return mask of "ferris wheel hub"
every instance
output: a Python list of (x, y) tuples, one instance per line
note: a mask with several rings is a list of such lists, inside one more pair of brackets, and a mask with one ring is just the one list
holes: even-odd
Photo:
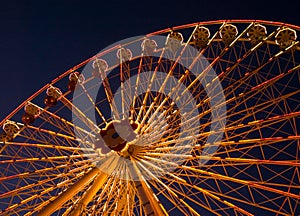
[(120, 120), (114, 120), (110, 122), (109, 122), (105, 128), (100, 131), (99, 135), (101, 136), (102, 140), (101, 139), (95, 142), (95, 149), (99, 148), (104, 149), (103, 142), (104, 140), (105, 145), (111, 150), (113, 150), (119, 152), (125, 149), (127, 144), (128, 143), (132, 141), (137, 137), (137, 133), (136, 131), (139, 127), (138, 123), (132, 121), (124, 120), (118, 121)]

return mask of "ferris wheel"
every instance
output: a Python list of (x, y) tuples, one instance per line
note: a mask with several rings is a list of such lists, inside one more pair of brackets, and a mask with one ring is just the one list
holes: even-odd
[(118, 42), (106, 48), (94, 56), (73, 67), (40, 89), (1, 121), (0, 150), (0, 205), (1, 215), (181, 215), (300, 215), (300, 187), (299, 160), (300, 142), (300, 47), (297, 38), (300, 27), (284, 23), (259, 20), (219, 20), (178, 26)]

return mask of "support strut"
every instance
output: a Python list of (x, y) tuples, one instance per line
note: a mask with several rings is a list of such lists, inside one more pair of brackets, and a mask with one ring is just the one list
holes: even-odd
[(76, 205), (70, 215), (71, 216), (80, 216), (82, 212), (91, 201), (103, 185), (105, 182), (108, 176), (108, 175), (102, 172), (101, 171), (95, 179), (92, 185), (86, 192), (81, 199)]
[(151, 188), (141, 174), (136, 166), (135, 162), (134, 165), (134, 172), (132, 169), (133, 175), (133, 176), (137, 176), (139, 181), (134, 181), (135, 186), (136, 188), (143, 207), (147, 216), (156, 215), (164, 216), (169, 214), (167, 212)]
[(38, 216), (48, 216), (50, 215), (57, 210), (66, 202), (80, 191), (94, 179), (99, 173), (100, 172), (98, 168), (96, 167), (94, 167), (85, 175), (77, 182), (70, 187), (65, 191), (53, 200), (53, 202), (51, 202), (43, 209), (38, 213)]

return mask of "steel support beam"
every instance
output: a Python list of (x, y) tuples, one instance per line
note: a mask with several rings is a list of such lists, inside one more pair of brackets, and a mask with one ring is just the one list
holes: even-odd
[(71, 216), (80, 216), (82, 212), (92, 200), (97, 193), (106, 181), (108, 176), (106, 173), (101, 172), (100, 171), (98, 175), (95, 179), (92, 185), (86, 192), (81, 199), (76, 205), (70, 215)]
[(51, 202), (43, 209), (39, 212), (38, 211), (38, 216), (48, 216), (50, 215), (57, 210), (72, 197), (78, 193), (80, 191), (94, 179), (99, 173), (100, 172), (98, 168), (96, 167), (94, 168), (93, 168), (77, 182), (71, 186), (65, 191), (57, 197)]
[(169, 214), (167, 212), (151, 188), (141, 174), (136, 166), (135, 162), (134, 164), (134, 168), (132, 171), (133, 176), (137, 176), (139, 181), (134, 181), (134, 183), (136, 188), (143, 207), (147, 216), (156, 215), (164, 216)]

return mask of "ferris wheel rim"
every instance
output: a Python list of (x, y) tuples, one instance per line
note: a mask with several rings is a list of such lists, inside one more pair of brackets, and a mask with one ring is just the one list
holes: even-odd
[[(209, 184), (211, 178), (212, 179), (217, 178), (221, 178), (220, 183), (226, 182), (227, 180), (234, 183), (240, 183), (241, 185), (241, 187), (246, 187), (248, 184), (249, 190), (250, 193), (252, 190), (261, 189), (262, 193), (263, 192), (267, 189), (272, 188), (270, 189), (274, 189), (270, 191), (274, 193), (280, 198), (281, 196), (295, 199), (299, 199), (300, 197), (293, 191), (290, 192), (289, 190), (287, 193), (286, 189), (291, 190), (289, 189), (293, 190), (295, 187), (294, 183), (293, 185), (292, 185), (285, 182), (281, 183), (283, 184), (278, 186), (281, 186), (285, 188), (281, 190), (276, 189), (276, 181), (272, 181), (271, 176), (266, 178), (266, 183), (265, 183), (262, 181), (264, 178), (259, 179), (256, 175), (250, 173), (251, 169), (244, 169), (246, 170), (245, 173), (246, 177), (242, 175), (241, 177), (236, 177), (232, 175), (235, 174), (238, 175), (243, 174), (243, 169), (241, 168), (244, 165), (251, 167), (257, 164), (257, 166), (266, 167), (268, 168), (269, 165), (275, 165), (280, 167), (282, 166), (286, 167), (287, 166), (289, 168), (293, 166), (299, 166), (299, 162), (296, 160), (292, 161), (292, 160), (283, 161), (285, 160), (279, 160), (274, 156), (269, 156), (264, 160), (260, 160), (261, 157), (257, 156), (251, 154), (251, 149), (252, 148), (247, 146), (249, 145), (256, 142), (259, 144), (253, 147), (256, 147), (254, 148), (263, 147), (269, 145), (272, 147), (273, 144), (278, 142), (279, 143), (284, 140), (284, 144), (287, 144), (287, 146), (291, 146), (293, 144), (294, 140), (298, 140), (299, 138), (300, 137), (296, 135), (297, 131), (297, 128), (295, 131), (295, 136), (287, 136), (289, 137), (281, 136), (283, 137), (279, 136), (278, 137), (274, 135), (274, 134), (278, 135), (276, 134), (278, 133), (270, 134), (264, 138), (264, 136), (260, 134), (253, 137), (255, 138), (251, 139), (248, 139), (248, 133), (242, 130), (251, 130), (253, 129), (249, 128), (249, 125), (255, 125), (252, 127), (254, 127), (253, 131), (259, 131), (260, 133), (260, 130), (265, 128), (268, 126), (268, 122), (270, 126), (276, 125), (276, 121), (278, 120), (280, 122), (278, 119), (282, 119), (282, 121), (283, 123), (288, 122), (290, 118), (295, 118), (292, 116), (296, 116), (295, 119), (298, 118), (300, 111), (298, 111), (298, 108), (293, 108), (290, 110), (286, 110), (282, 113), (288, 113), (285, 115), (281, 115), (275, 112), (273, 114), (273, 111), (269, 111), (271, 113), (268, 113), (268, 107), (268, 106), (277, 105), (276, 100), (278, 99), (279, 103), (280, 102), (285, 99), (283, 98), (287, 95), (283, 95), (282, 97), (271, 95), (270, 98), (274, 97), (274, 101), (272, 101), (269, 103), (263, 103), (258, 105), (258, 102), (261, 102), (260, 100), (261, 100), (260, 96), (255, 97), (258, 93), (263, 91), (266, 90), (266, 94), (268, 94), (272, 91), (264, 87), (265, 83), (267, 86), (275, 80), (275, 83), (278, 79), (280, 81), (281, 78), (286, 76), (292, 72), (299, 70), (300, 64), (299, 66), (299, 62), (295, 62), (294, 60), (289, 60), (287, 61), (291, 61), (294, 67), (288, 71), (283, 68), (282, 69), (280, 68), (278, 69), (278, 73), (282, 73), (277, 76), (273, 75), (276, 77), (272, 77), (273, 74), (271, 74), (271, 69), (268, 68), (267, 70), (262, 72), (262, 74), (258, 74), (262, 76), (259, 80), (260, 76), (254, 78), (258, 78), (257, 82), (253, 83), (250, 84), (250, 80), (248, 84), (248, 82), (247, 78), (243, 79), (245, 78), (241, 75), (249, 76), (247, 75), (248, 71), (244, 71), (242, 72), (246, 74), (242, 74), (239, 70), (238, 72), (240, 73), (237, 79), (236, 78), (237, 83), (234, 87), (228, 84), (228, 86), (226, 86), (228, 89), (228, 101), (229, 101), (232, 99), (234, 99), (234, 103), (235, 101), (234, 97), (231, 95), (233, 91), (234, 94), (235, 92), (231, 89), (238, 88), (240, 85), (241, 87), (243, 83), (246, 79), (246, 85), (250, 85), (247, 87), (251, 87), (251, 88), (248, 93), (244, 92), (247, 90), (238, 91), (238, 93), (242, 93), (240, 94), (235, 95), (238, 97), (236, 97), (237, 107), (241, 104), (246, 106), (248, 102), (245, 99), (245, 103), (241, 98), (243, 98), (243, 94), (246, 96), (250, 94), (252, 93), (250, 92), (255, 92), (254, 97), (255, 102), (254, 103), (250, 108), (254, 108), (255, 112), (246, 113), (243, 115), (243, 119), (245, 119), (246, 124), (241, 124), (237, 125), (234, 120), (236, 116), (237, 117), (238, 117), (240, 113), (238, 112), (235, 113), (235, 107), (230, 107), (230, 119), (232, 116), (232, 118), (228, 124), (229, 138), (224, 139), (224, 143), (219, 143), (221, 144), (221, 148), (220, 152), (217, 152), (215, 156), (216, 157), (211, 158), (211, 163), (213, 164), (207, 164), (209, 165), (205, 166), (205, 169), (201, 170), (198, 166), (198, 164), (193, 164), (190, 166), (184, 167), (186, 166), (182, 166), (183, 167), (181, 171), (174, 171), (175, 175), (179, 174), (177, 175), (178, 179), (182, 178), (183, 180), (186, 175), (188, 179), (189, 178), (188, 171), (192, 172), (193, 173), (189, 175), (193, 178), (196, 176), (200, 177), (199, 178), (199, 181), (204, 183), (205, 184)], [(258, 207), (256, 208), (262, 208), (266, 206), (258, 200), (259, 201), (255, 201), (256, 199), (252, 201), (249, 199), (248, 201), (245, 197), (241, 200), (248, 206), (244, 212), (243, 209), (244, 208), (239, 208), (239, 205), (234, 205), (235, 201), (233, 196), (232, 198), (230, 194), (228, 197), (226, 197), (227, 195), (223, 189), (221, 190), (213, 190), (207, 189), (208, 193), (206, 195), (210, 194), (209, 195), (209, 197), (214, 198), (216, 197), (226, 201), (226, 202), (222, 203), (228, 206), (223, 208), (233, 208), (233, 210), (235, 210), (239, 212), (247, 214), (252, 211), (246, 211), (250, 209), (247, 208), (250, 207), (257, 202)], [(64, 78), (69, 74), (73, 72), (75, 73), (79, 73), (78, 72), (74, 72), (79, 68), (80, 68), (86, 64), (87, 63), (93, 60), (99, 56), (100, 55), (101, 57), (101, 52), (98, 56), (98, 54), (86, 60), (72, 68), (68, 70), (49, 83), (47, 84), (34, 94), (25, 101), (11, 113), (11, 115), (6, 118), (7, 120), (13, 117), (14, 117), (15, 114), (19, 112), (22, 107), (25, 107), (29, 101), (30, 104), (32, 102), (30, 101), (36, 97), (37, 97), (38, 100), (40, 98), (36, 96), (38, 96), (44, 91), (47, 89), (48, 92), (48, 87), (52, 86), (53, 85), (57, 82), (57, 86), (59, 86), (60, 82), (57, 81), (59, 81)], [(156, 146), (154, 146), (153, 149), (149, 148), (149, 152), (144, 153), (145, 156), (148, 157), (156, 159), (162, 159), (160, 158), (154, 158), (160, 155), (159, 154), (164, 154), (164, 152), (162, 153), (159, 152), (159, 150), (157, 154), (156, 150)], [(186, 184), (188, 185), (184, 185), (188, 190), (188, 195), (190, 192), (193, 200), (199, 199), (196, 197), (198, 192), (204, 192), (199, 187), (196, 189), (200, 190), (196, 193), (191, 192), (194, 187), (189, 187), (191, 186), (191, 182), (190, 181)], [(25, 125), (25, 131), (27, 126), (28, 129), (30, 129), (35, 132), (38, 131), (44, 132), (45, 131), (43, 127), (43, 123), (41, 124), (36, 126), (34, 125)], [(242, 65), (243, 67), (244, 65), (246, 69), (247, 67), (247, 70), (255, 69), (254, 71), (254, 73), (259, 65), (260, 67), (260, 64), (265, 64), (265, 63), (268, 59), (269, 58), (264, 58), (261, 63), (258, 63), (258, 65), (253, 65), (249, 63), (249, 65), (248, 66), (246, 61), (245, 66), (243, 62)], [(228, 174), (218, 173), (218, 168), (224, 168), (225, 171), (227, 166), (230, 167), (232, 166), (233, 169), (236, 169), (236, 172), (232, 172), (234, 173), (232, 174)], [(224, 63), (227, 63), (224, 65), (229, 65), (229, 67), (232, 65), (237, 62), (237, 58), (233, 58), (233, 61), (229, 56), (228, 59), (224, 58)], [(12, 160), (3, 161), (6, 162), (12, 163), (16, 162), (17, 163), (22, 162), (22, 159), (16, 159), (15, 161), (13, 155), (8, 155), (10, 154), (9, 150), (7, 154), (9, 158), (12, 157)], [(256, 118), (255, 113), (256, 115), (257, 110), (255, 109), (262, 109), (264, 114), (265, 111), (266, 114), (264, 119), (264, 115), (262, 117), (263, 118)], [(57, 152), (62, 155), (58, 155), (63, 157), (60, 158), (62, 158), (70, 153), (67, 152), (63, 153), (64, 148), (63, 147), (68, 147), (68, 144), (62, 143), (62, 147), (57, 149), (62, 149), (62, 154), (61, 152)], [(237, 151), (237, 153), (240, 149), (242, 154), (241, 158), (239, 158), (231, 156), (231, 152)], [(32, 144), (35, 144), (35, 142), (34, 137), (29, 137), (25, 143), (26, 145), (26, 146), (30, 146), (31, 142), (30, 141), (32, 141)], [(113, 121), (108, 117), (106, 121), (110, 123), (104, 123), (108, 126), (103, 129), (103, 131), (104, 131), (112, 125)], [(88, 169), (85, 170), (85, 169), (81, 167), (80, 162), (79, 164), (76, 160), (76, 165), (71, 165), (71, 167), (70, 169), (74, 167), (79, 167), (79, 171), (80, 170), (88, 171)], [(18, 147), (18, 143), (21, 147), (21, 143), (20, 142), (19, 144), (17, 139), (14, 144), (14, 142), (7, 141), (7, 145), (11, 144), (14, 147)], [(231, 80), (235, 80), (233, 76), (232, 78), (231, 75), (234, 76), (230, 73), (234, 73), (233, 70), (229, 70), (227, 71), (227, 67), (223, 67), (226, 68), (226, 73), (227, 72), (229, 72), (229, 74), (228, 78), (231, 82)], [(71, 158), (75, 158), (78, 156), (79, 159), (77, 160), (81, 159), (81, 156), (80, 156), (78, 151), (77, 150), (75, 151), (74, 149), (70, 148), (72, 151), (74, 150), (74, 154)], [(275, 52), (269, 55), (271, 56), (275, 55), (276, 57), (283, 53), (284, 52), (278, 51), (278, 48), (276, 47)], [(190, 27), (196, 27), (200, 25), (198, 24), (197, 24), (194, 26), (191, 24), (192, 25), (187, 27), (186, 26), (188, 25), (184, 25), (185, 27), (181, 27), (183, 26), (175, 27), (176, 28), (178, 29), (176, 30), (188, 28)], [(226, 80), (228, 74), (225, 74), (227, 75), (223, 77), (224, 73), (223, 75), (224, 69), (220, 69), (220, 71), (219, 71), (222, 76), (219, 77), (222, 78), (223, 81)], [(30, 156), (26, 156), (28, 157), (28, 161), (32, 161), (40, 159), (38, 157), (34, 157), (34, 155)], [(156, 190), (157, 190), (162, 186), (157, 183), (153, 184), (150, 186)], [(217, 51), (217, 54), (212, 54), (211, 56), (208, 55), (210, 58), (210, 60), (214, 60), (216, 57), (217, 56), (217, 58), (219, 54)], [(164, 32), (160, 32), (156, 34), (163, 33), (168, 33), (172, 34), (169, 32), (175, 29), (173, 28), (172, 29), (168, 29), (162, 30)], [(47, 159), (52, 160), (51, 155), (54, 155), (55, 157), (55, 154), (50, 154), (53, 152), (50, 152), (49, 155), (50, 156), (49, 158), (45, 157), (40, 158), (41, 160), (45, 160)], [(277, 207), (272, 210), (275, 212), (280, 213), (281, 209), (281, 206), (280, 208), (279, 207), (280, 204), (282, 203), (278, 204), (278, 210)], [(187, 155), (172, 155), (172, 157), (185, 157), (187, 158), (191, 156)], [(175, 185), (172, 184), (174, 183), (170, 183), (168, 182), (168, 185), (172, 190), (175, 189)], [(57, 127), (56, 130), (50, 131), (51, 132), (57, 132), (57, 129), (60, 133), (60, 131), (64, 132), (60, 127), (54, 126)], [(64, 92), (62, 92), (68, 96), (72, 96), (73, 95), (68, 93), (72, 92), (67, 90)], [(199, 156), (196, 154), (191, 157), (197, 159), (203, 157), (201, 158), (205, 158), (200, 155), (201, 156)], [(275, 41), (274, 43), (266, 43), (266, 47), (276, 45)], [(245, 48), (245, 50), (242, 50), (248, 53), (253, 54), (253, 52), (249, 49)], [(293, 95), (298, 95), (298, 94), (300, 91), (300, 90), (293, 90)], [(247, 119), (246, 118), (253, 115), (255, 119), (252, 121), (251, 121)], [(289, 153), (290, 152), (284, 150), (284, 149), (278, 151), (279, 153), (281, 152), (285, 154)], [(220, 38), (217, 42), (217, 45), (224, 45), (221, 40)], [(13, 208), (17, 206), (17, 208), (19, 204), (15, 204), (17, 205), (11, 206), (8, 208), (4, 211), (9, 210), (10, 212), (10, 208)], [(140, 163), (139, 164), (139, 168), (143, 168), (143, 166), (145, 162), (144, 161)], [(75, 178), (72, 176), (69, 177), (70, 182), (75, 180), (78, 178)], [(243, 147), (239, 148), (237, 149), (239, 150), (234, 150), (235, 145), (239, 145)], [(236, 20), (236, 22), (241, 23), (245, 23), (249, 24), (249, 22), (242, 22), (242, 20)], [(58, 110), (53, 110), (53, 115), (59, 114), (60, 113), (56, 111)], [(67, 205), (68, 209), (71, 209), (72, 206), (68, 206), (72, 204), (69, 203), (68, 205), (66, 202), (66, 207)], [(56, 133), (55, 138), (58, 136), (64, 135), (65, 134)], [(52, 140), (49, 141), (49, 146), (57, 142), (52, 142)], [(278, 174), (279, 177), (283, 176), (284, 178), (284, 172)], [(41, 208), (42, 208), (45, 203), (38, 203)], [(224, 22), (221, 22), (222, 20), (220, 21), (214, 21), (219, 23), (216, 24), (224, 24)], [(96, 103), (89, 107), (91, 108), (96, 107), (97, 104)], [(177, 136), (170, 135), (169, 139), (175, 139), (173, 138)], [(260, 176), (261, 175), (263, 174), (264, 175), (266, 174), (262, 171), (259, 171)], [(59, 104), (62, 106), (59, 108), (64, 108), (65, 106), (64, 102), (63, 104)], [(201, 145), (198, 145), (197, 147), (197, 151), (198, 150), (201, 149)], [(58, 195), (56, 194), (52, 196), (54, 199), (58, 197)], [(242, 107), (242, 110), (238, 110), (237, 108), (237, 111), (239, 111), (243, 114), (244, 111)], [(207, 132), (206, 134), (202, 136), (204, 137), (203, 142), (205, 141), (205, 137), (207, 137)], [(47, 166), (54, 170), (55, 166), (51, 167), (51, 165), (49, 165)], [(66, 186), (67, 188), (72, 186), (72, 184), (67, 184)], [(242, 40), (244, 41), (238, 41), (242, 43), (247, 43), (246, 40)], [(44, 110), (47, 112), (48, 112), (48, 108), (41, 108)], [(62, 119), (64, 120), (68, 119), (61, 115)], [(51, 124), (50, 120), (45, 120), (46, 123), (50, 123)], [(202, 184), (200, 183), (195, 184), (198, 185), (202, 188)], [(235, 49), (239, 50), (239, 44), (236, 49), (236, 47), (234, 47), (234, 51)], [(101, 128), (104, 124), (100, 123), (102, 124), (97, 125)], [(114, 46), (110, 49), (114, 49), (119, 46), (117, 45), (118, 46)], [(292, 211), (292, 207), (291, 210), (287, 210), (284, 209), (281, 211)], [(166, 139), (161, 142), (168, 142), (168, 139)], [(46, 116), (42, 116), (41, 119), (43, 121), (45, 117)], [(263, 111), (264, 105), (266, 105), (266, 110), (264, 110)], [(154, 106), (154, 110), (155, 112), (157, 108), (158, 107)], [(91, 168), (90, 164), (88, 165), (86, 165), (86, 167)], [(99, 106), (103, 103), (101, 102), (103, 101), (99, 101)], [(5, 120), (3, 120), (0, 124), (4, 124)], [(294, 135), (294, 133), (288, 134), (290, 133), (285, 133), (289, 135)], [(7, 173), (8, 179), (10, 178), (9, 173)], [(205, 178), (207, 176), (208, 178), (207, 183), (205, 179)], [(103, 96), (106, 98), (103, 100), (104, 102), (107, 98), (107, 96)], [(235, 132), (239, 130), (240, 128), (241, 130), (241, 132)], [(271, 196), (271, 195), (266, 194), (266, 197)], [(296, 45), (298, 46), (299, 41), (297, 41)], [(276, 146), (273, 148), (277, 149), (277, 145), (273, 145)], [(64, 162), (67, 160), (62, 159), (62, 162)], [(265, 55), (266, 51), (262, 49)], [(267, 82), (262, 82), (264, 81), (264, 76), (266, 81)], [(240, 120), (236, 121), (239, 122), (243, 123), (243, 121), (238, 121)], [(280, 132), (281, 132), (281, 129), (276, 130)], [(158, 147), (160, 147), (159, 144), (162, 144), (158, 142)], [(162, 193), (163, 195), (163, 192), (166, 192), (166, 190), (163, 190)], [(83, 195), (79, 195), (77, 196), (82, 196), (79, 198), (82, 198)], [(173, 207), (172, 206), (172, 210), (168, 209), (168, 211), (172, 211)], [(213, 49), (213, 47), (209, 47), (209, 49)], [(166, 145), (167, 144), (163, 143), (162, 146)], [(224, 157), (227, 153), (228, 157)], [(164, 177), (163, 175), (162, 180), (164, 180), (165, 176)], [(173, 192), (175, 191), (175, 194), (177, 194), (176, 190), (174, 190)], [(230, 200), (234, 200), (233, 202), (229, 202)], [(297, 152), (295, 156), (296, 156), (299, 154)], [(91, 158), (90, 162), (94, 159), (92, 158)], [(84, 159), (83, 164), (88, 160), (85, 161)], [(247, 180), (247, 176), (251, 179), (249, 180), (248, 178)], [(289, 81), (286, 85), (290, 84)], [(186, 199), (186, 196), (189, 196), (187, 195), (183, 198)], [(295, 207), (299, 208), (296, 204)], [(230, 22), (226, 22), (230, 24), (232, 23)], [(277, 24), (281, 24), (283, 23), (278, 23), (277, 21)], [(285, 49), (286, 53), (284, 53), (284, 54), (288, 53)], [(74, 147), (71, 145), (70, 143), (70, 147)], [(91, 152), (91, 156), (93, 153), (95, 152)], [(51, 176), (51, 179), (49, 180), (53, 181)], [(143, 204), (143, 202), (140, 202), (140, 204)], [(226, 212), (226, 209), (222, 211)], [(31, 212), (34, 212), (34, 210), (31, 210)], [(221, 58), (220, 62), (223, 61)], [(116, 177), (115, 179), (119, 178), (120, 177)], [(181, 166), (179, 166), (179, 170), (181, 167)], [(228, 185), (231, 187), (234, 187), (230, 185)], [(262, 102), (263, 102), (265, 102), (263, 99)], [(49, 112), (50, 113), (51, 113), (51, 109)], [(245, 149), (245, 152), (242, 151)], [(294, 155), (291, 154), (291, 156), (294, 156)], [(233, 163), (233, 165), (229, 164), (232, 163)], [(2, 178), (5, 179), (5, 176)], [(246, 88), (244, 89), (248, 89), (250, 88)], [(284, 128), (282, 131), (284, 132)], [(41, 148), (43, 147), (41, 144)], [(262, 153), (264, 152), (262, 149)], [(223, 167), (223, 163), (225, 164)], [(238, 191), (237, 189), (237, 193), (239, 193)], [(133, 196), (137, 196), (139, 195), (135, 195)], [(98, 204), (100, 203), (102, 202), (98, 202)], [(275, 31), (271, 32), (274, 33)], [(149, 109), (150, 110), (145, 110), (147, 111), (151, 110)], [(204, 132), (203, 130), (201, 133)], [(57, 144), (59, 145), (58, 141)], [(31, 154), (30, 152), (28, 155)], [(175, 180), (174, 176), (173, 179)], [(257, 23), (261, 24), (258, 22), (257, 22)], [(250, 74), (251, 76), (253, 75), (251, 74)], [(55, 88), (54, 85), (53, 88)], [(23, 136), (23, 134), (20, 135)], [(72, 137), (71, 137), (72, 139), (74, 138)], [(228, 143), (225, 142), (228, 141)], [(38, 145), (39, 144), (35, 145), (38, 146)], [(34, 145), (32, 145), (33, 148)], [(27, 149), (25, 148), (24, 148), (25, 150)], [(17, 157), (19, 157), (18, 154)], [(229, 168), (228, 168), (229, 170), (231, 169)], [(40, 170), (38, 169), (37, 169), (38, 171)], [(58, 188), (59, 190), (61, 189), (59, 188)], [(43, 199), (45, 198), (43, 197), (42, 197)], [(212, 211), (214, 211), (213, 208)], [(157, 33), (152, 33), (155, 34)], [(260, 51), (262, 50), (257, 50)], [(273, 59), (275, 58), (270, 58)], [(237, 101), (240, 100), (242, 101)], [(119, 121), (118, 124), (120, 123)], [(26, 143), (27, 142), (28, 140), (28, 143)], [(247, 152), (249, 151), (250, 153)], [(185, 175), (180, 175), (183, 174)], [(165, 180), (168, 181), (167, 179)], [(159, 185), (154, 185), (157, 184)], [(183, 191), (178, 191), (181, 192)], [(1, 198), (1, 193), (0, 196)], [(204, 206), (199, 206), (202, 207)], [(233, 151), (232, 149), (233, 147)], [(252, 156), (252, 160), (251, 158)], [(269, 179), (270, 177), (270, 181)]]
[[(205, 21), (196, 22), (189, 24), (179, 25), (150, 33), (146, 34), (146, 36), (150, 36), (169, 32), (175, 30), (185, 29), (185, 28), (198, 26), (202, 25), (207, 26), (205, 25), (210, 25), (228, 23), (235, 23), (239, 24), (244, 23), (257, 23), (269, 25), (274, 26), (284, 26), (300, 31), (300, 26), (291, 24), (284, 22), (273, 21), (257, 19), (219, 19), (221, 20)], [(27, 103), (29, 101), (33, 99), (39, 94), (47, 89), (47, 88), (72, 72), (75, 71), (82, 66), (91, 61), (99, 56), (99, 52), (97, 54), (87, 59), (67, 70), (47, 84), (42, 87), (25, 100), (8, 114), (5, 118), (1, 120), (0, 125), (1, 126), (17, 112), (24, 107)], [(110, 49), (114, 49), (117, 45), (116, 46), (104, 51), (104, 53), (110, 51)]]

